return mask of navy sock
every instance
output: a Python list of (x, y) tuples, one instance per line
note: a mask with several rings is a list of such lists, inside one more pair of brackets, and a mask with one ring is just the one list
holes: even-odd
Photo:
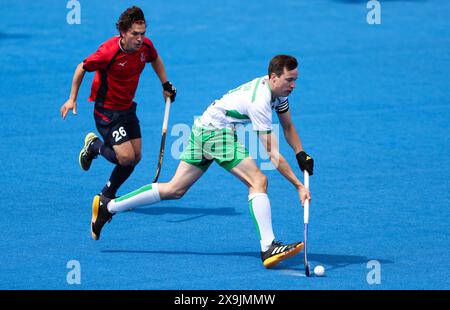
[(116, 165), (107, 184), (105, 186), (102, 191), (102, 195), (112, 199), (116, 197), (116, 195), (117, 191), (122, 184), (126, 181), (133, 171), (134, 170), (134, 166), (126, 166)]
[(90, 147), (90, 151), (94, 152), (95, 154), (99, 154), (112, 163), (117, 165), (118, 163), (115, 152), (111, 146), (109, 145), (104, 144), (99, 138), (92, 143)]
[(100, 149), (100, 154), (109, 161), (114, 164), (118, 165), (119, 163), (117, 159), (116, 154), (112, 147), (108, 145), (103, 144)]

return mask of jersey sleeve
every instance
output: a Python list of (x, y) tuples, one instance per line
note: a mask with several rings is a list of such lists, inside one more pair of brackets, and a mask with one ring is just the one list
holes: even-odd
[(148, 63), (152, 62), (157, 59), (158, 55), (157, 51), (152, 42), (147, 38), (145, 38), (144, 41), (145, 46), (147, 46), (148, 50), (146, 61)]
[(83, 69), (88, 72), (99, 71), (106, 70), (109, 62), (108, 55), (106, 51), (106, 47), (103, 43), (98, 49), (98, 50), (85, 59), (83, 61)]
[(280, 103), (275, 107), (275, 111), (279, 114), (281, 114), (287, 112), (289, 109), (289, 105), (288, 98), (286, 97), (280, 97), (276, 100), (279, 100)]
[(248, 115), (252, 124), (252, 129), (258, 132), (263, 132), (270, 133), (272, 130), (272, 113), (270, 105), (264, 100), (256, 100), (248, 106)]

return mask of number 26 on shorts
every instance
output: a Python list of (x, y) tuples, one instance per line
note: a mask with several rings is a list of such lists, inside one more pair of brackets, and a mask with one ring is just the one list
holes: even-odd
[(119, 141), (127, 135), (127, 134), (123, 126), (119, 128), (119, 129), (112, 132), (112, 135), (115, 140), (115, 142), (117, 142)]

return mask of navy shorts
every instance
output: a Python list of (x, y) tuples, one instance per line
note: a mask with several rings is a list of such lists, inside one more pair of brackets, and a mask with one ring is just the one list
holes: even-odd
[(94, 117), (97, 130), (103, 138), (105, 145), (119, 145), (127, 141), (134, 139), (141, 138), (141, 131), (138, 119), (136, 113), (136, 103), (134, 103), (130, 109), (121, 111), (117, 110), (111, 110), (96, 106), (94, 109)]

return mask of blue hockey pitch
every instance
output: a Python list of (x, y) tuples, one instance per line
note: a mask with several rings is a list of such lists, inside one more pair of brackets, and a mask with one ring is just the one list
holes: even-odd
[[(207, 1), (97, 1), (81, 1), (81, 23), (71, 25), (66, 22), (66, 1), (8, 1), (8, 10), (2, 10), (0, 90), (2, 149), (0, 160), (1, 203), (0, 230), (0, 289), (290, 289), (450, 289), (449, 255), (450, 243), (450, 103), (448, 94), (450, 82), (450, 3), (446, 1), (381, 1), (381, 24), (367, 24), (367, 1), (332, 0), (238, 1), (215, 2)], [(95, 129), (92, 113), (93, 106), (87, 100), (93, 75), (87, 73), (78, 97), (78, 115), (61, 120), (58, 109), (68, 98), (75, 66), (115, 33), (115, 23), (121, 12), (133, 4), (143, 7), (148, 23), (147, 33), (165, 62), (168, 77), (178, 89), (177, 101), (172, 106), (166, 152), (160, 181), (169, 181), (179, 163), (174, 154), (179, 146), (181, 129), (189, 129), (196, 115), (200, 115), (210, 102), (227, 91), (255, 77), (265, 75), (269, 58), (280, 53), (296, 55), (300, 62), (297, 88), (290, 97), (291, 112), (305, 149), (315, 160), (315, 174), (311, 178), (312, 200), (309, 229), (309, 252), (312, 266), (325, 265), (326, 276), (306, 278), (301, 254), (270, 270), (264, 269), (260, 260), (258, 236), (248, 208), (247, 191), (243, 184), (215, 164), (182, 200), (167, 202), (118, 215), (105, 227), (100, 242), (90, 238), (91, 200), (108, 179), (113, 166), (102, 158), (97, 159), (89, 172), (83, 172), (78, 165), (78, 154), (86, 134)], [(123, 194), (151, 182), (156, 169), (164, 105), (159, 82), (150, 66), (142, 74), (136, 97), (143, 136), (143, 160), (118, 193)], [(274, 229), (277, 239), (291, 243), (303, 239), (303, 214), (295, 189), (275, 170), (264, 170), (268, 177)], [(280, 142), (281, 151), (300, 176), (294, 153), (285, 141)], [(80, 285), (69, 285), (73, 260), (80, 266)]]

